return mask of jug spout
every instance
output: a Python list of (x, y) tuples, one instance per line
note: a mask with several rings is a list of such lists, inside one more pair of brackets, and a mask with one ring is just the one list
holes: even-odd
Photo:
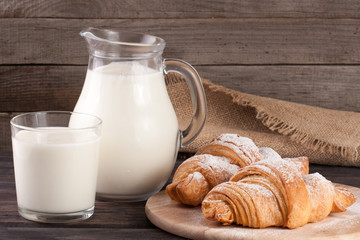
[(119, 31), (108, 29), (102, 29), (90, 27), (81, 31), (80, 34), (86, 41), (89, 53), (90, 54), (97, 57), (110, 58), (144, 59), (155, 57), (161, 55), (165, 46), (165, 41), (161, 38), (152, 35), (128, 32)]
[(87, 28), (85, 29), (80, 32), (80, 36), (84, 38), (85, 38), (86, 41), (93, 39), (96, 39), (97, 38), (95, 34), (91, 31), (93, 29), (91, 28)]

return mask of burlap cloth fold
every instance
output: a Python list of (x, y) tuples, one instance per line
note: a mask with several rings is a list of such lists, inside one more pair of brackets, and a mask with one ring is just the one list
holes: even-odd
[[(360, 140), (360, 113), (332, 110), (295, 103), (269, 98), (257, 96), (236, 91), (214, 84), (208, 80), (202, 79), (206, 95), (208, 108), (206, 123), (201, 133), (194, 142), (180, 150), (186, 152), (196, 152), (198, 148), (207, 143), (214, 137), (222, 133), (234, 133), (251, 138), (259, 147), (264, 146), (274, 148), (282, 157), (308, 156), (311, 163), (347, 166), (360, 166), (359, 148)], [(166, 79), (168, 91), (178, 117), (180, 128), (184, 129), (189, 123), (192, 116), (192, 106), (189, 91), (186, 83), (179, 75), (171, 74)]]

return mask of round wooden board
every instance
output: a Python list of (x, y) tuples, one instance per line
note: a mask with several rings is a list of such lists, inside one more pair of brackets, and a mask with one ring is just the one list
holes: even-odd
[(148, 199), (145, 207), (146, 215), (151, 222), (158, 227), (166, 231), (182, 237), (193, 239), (244, 239), (248, 240), (253, 239), (279, 240), (296, 239), (310, 239), (314, 240), (343, 239), (357, 240), (360, 239), (360, 188), (337, 184), (342, 187), (349, 189), (357, 198), (356, 202), (344, 212), (340, 213), (331, 213), (328, 217), (321, 221), (316, 223), (309, 223), (302, 227), (295, 229), (276, 228), (254, 229), (234, 225), (224, 226), (216, 222), (210, 221), (204, 218), (201, 211), (201, 207), (188, 207), (171, 200), (167, 195), (165, 191), (156, 194)]

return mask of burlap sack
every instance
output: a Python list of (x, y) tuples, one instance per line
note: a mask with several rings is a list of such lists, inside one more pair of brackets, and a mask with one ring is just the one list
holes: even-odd
[[(186, 152), (196, 152), (199, 147), (207, 143), (214, 137), (222, 133), (234, 133), (251, 138), (259, 147), (264, 146), (271, 147), (284, 157), (308, 156), (311, 163), (347, 166), (360, 166), (360, 160), (358, 154), (358, 150), (360, 142), (360, 113), (332, 110), (252, 95), (239, 92), (215, 84), (203, 78), (203, 83), (207, 99), (208, 110), (206, 123), (201, 133), (194, 142), (180, 150)], [(183, 130), (188, 124), (192, 116), (192, 107), (188, 87), (181, 77), (173, 74), (167, 77), (168, 91), (178, 117), (180, 126)]]

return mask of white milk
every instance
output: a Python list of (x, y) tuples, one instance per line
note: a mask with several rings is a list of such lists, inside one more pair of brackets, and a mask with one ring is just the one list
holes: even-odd
[(82, 92), (74, 111), (96, 115), (103, 120), (97, 192), (101, 194), (132, 196), (148, 194), (158, 190), (165, 184), (173, 169), (178, 148), (179, 140), (178, 122), (166, 89), (163, 73), (155, 71), (138, 63), (124, 62), (126, 63), (114, 63), (88, 71)]
[[(34, 211), (52, 213), (64, 213), (75, 212), (85, 210), (94, 206), (96, 186), (96, 179), (98, 163), (99, 138), (95, 133), (89, 132), (77, 132), (76, 134), (72, 132), (57, 133), (45, 132), (38, 132), (22, 130), (12, 138), (17, 197), (18, 205), (21, 208)], [(69, 141), (74, 143), (68, 144)]]

